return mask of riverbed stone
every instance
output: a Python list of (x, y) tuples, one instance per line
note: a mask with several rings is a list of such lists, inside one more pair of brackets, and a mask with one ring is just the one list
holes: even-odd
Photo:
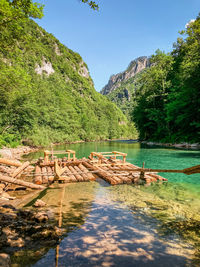
[(0, 253), (0, 267), (9, 267), (11, 263), (10, 256), (8, 254), (4, 253)]
[(48, 219), (48, 216), (46, 212), (39, 212), (35, 214), (34, 217), (36, 221), (37, 222), (41, 223), (42, 221), (43, 223), (48, 221), (49, 217)]
[(43, 201), (39, 199), (34, 203), (34, 207), (42, 207), (46, 206), (46, 203)]

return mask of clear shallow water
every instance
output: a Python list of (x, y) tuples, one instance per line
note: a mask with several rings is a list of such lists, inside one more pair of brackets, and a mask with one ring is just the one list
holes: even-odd
[[(62, 209), (62, 227), (67, 229), (67, 236), (61, 240), (57, 248), (49, 248), (48, 252), (41, 255), (40, 259), (31, 266), (146, 266), (200, 266), (191, 264), (190, 260), (199, 248), (193, 245), (199, 242), (198, 235), (193, 231), (191, 236), (185, 241), (174, 230), (167, 232), (162, 229), (168, 221), (180, 221), (191, 220), (200, 221), (200, 174), (188, 176), (183, 174), (163, 174), (164, 177), (168, 178), (170, 182), (159, 184), (154, 184), (148, 187), (128, 185), (110, 186), (102, 180), (95, 182), (71, 184), (49, 188), (42, 198), (48, 205), (57, 220), (60, 207), (61, 196), (64, 188), (64, 199)], [(145, 147), (136, 142), (112, 142), (86, 143), (56, 146), (55, 150), (73, 149), (77, 151), (77, 158), (86, 157), (93, 151), (120, 151), (129, 154), (126, 160), (141, 167), (144, 161), (146, 167), (155, 168), (181, 169), (200, 164), (200, 151)], [(44, 154), (39, 152), (28, 156), (30, 158), (37, 158)], [(30, 266), (29, 264), (19, 264), (19, 266)]]
[[(121, 266), (167, 266), (188, 266), (185, 264), (190, 264), (193, 251), (192, 246), (183, 242), (176, 234), (169, 234), (161, 237), (157, 231), (159, 225), (159, 221), (140, 212), (134, 212), (127, 205), (122, 203), (120, 196), (114, 188), (115, 187), (107, 186), (105, 182), (100, 181), (100, 185), (96, 182), (92, 183), (86, 183), (83, 189), (82, 184), (70, 185), (65, 186), (65, 198), (63, 204), (63, 223), (62, 227), (68, 227), (70, 223), (71, 228), (66, 237), (62, 239), (56, 248), (52, 248), (36, 263), (32, 265), (33, 267), (46, 266)], [(50, 192), (42, 199), (55, 207), (58, 205), (60, 198), (60, 192), (55, 195), (54, 189), (50, 189)], [(117, 193), (118, 199), (112, 199)]]

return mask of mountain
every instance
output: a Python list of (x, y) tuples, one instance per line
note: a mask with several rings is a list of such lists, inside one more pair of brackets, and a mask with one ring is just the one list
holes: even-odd
[(148, 57), (142, 56), (130, 62), (130, 63), (127, 69), (123, 72), (111, 76), (109, 80), (107, 86), (106, 84), (102, 90), (101, 89), (101, 94), (106, 95), (108, 95), (113, 91), (120, 87), (122, 83), (128, 80), (133, 77), (138, 73), (142, 71), (143, 69), (147, 68), (150, 64)]
[(33, 21), (29, 19), (24, 22), (20, 22), (18, 29), (23, 30), (23, 34), (15, 40), (15, 34), (12, 29), (5, 27), (1, 32), (0, 63), (0, 146), (9, 144), (16, 145), (21, 142), (31, 145), (46, 145), (52, 142), (61, 142), (81, 140), (98, 140), (116, 138), (136, 137), (136, 131), (133, 125), (129, 123), (126, 117), (116, 105), (108, 100), (106, 97), (95, 91), (93, 82), (90, 76), (88, 68), (86, 64), (78, 53), (74, 52), (59, 42), (53, 35), (48, 33)]
[(135, 92), (137, 87), (137, 78), (143, 70), (150, 66), (150, 59), (147, 57), (143, 56), (131, 61), (129, 65), (125, 71), (111, 76), (109, 80), (107, 85), (102, 89), (100, 93), (107, 96), (109, 100), (110, 100), (119, 106), (125, 114), (129, 116), (129, 115), (133, 108)]

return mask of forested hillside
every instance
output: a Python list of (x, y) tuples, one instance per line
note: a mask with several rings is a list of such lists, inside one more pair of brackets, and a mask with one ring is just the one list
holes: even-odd
[(101, 91), (102, 95), (107, 95), (108, 99), (117, 104), (117, 105), (130, 120), (131, 118), (131, 114), (133, 107), (135, 104), (135, 99), (137, 87), (137, 81), (140, 74), (144, 69), (150, 66), (150, 61), (147, 57), (143, 56), (136, 59), (130, 62), (130, 63), (125, 71), (111, 76), (108, 83)]
[(200, 142), (200, 36), (200, 17), (198, 16), (196, 20), (190, 22), (187, 26), (186, 30), (181, 32), (182, 37), (177, 39), (172, 52), (167, 54), (159, 50), (155, 54), (150, 57), (150, 67), (144, 69), (136, 75), (122, 82), (119, 86), (114, 83), (112, 86), (113, 90), (107, 96), (122, 109), (124, 113), (130, 115), (137, 126), (140, 135), (140, 139), (145, 140), (174, 143), (179, 142), (190, 142), (188, 143)]
[[(12, 13), (14, 9), (10, 9), (9, 1), (3, 0), (0, 5), (0, 14), (1, 18), (0, 29), (0, 142), (0, 146), (9, 144), (13, 146), (22, 142), (31, 145), (46, 145), (52, 142), (60, 142), (82, 140), (99, 140), (109, 138), (136, 137), (136, 131), (133, 124), (129, 123), (127, 119), (116, 105), (111, 102), (104, 96), (96, 92), (86, 64), (82, 60), (81, 56), (61, 44), (53, 35), (48, 33), (33, 21), (22, 14)], [(33, 13), (39, 10), (31, 9), (32, 18), (41, 16)], [(14, 19), (16, 14), (18, 19)]]
[(141, 75), (138, 81), (140, 85), (137, 91), (137, 105), (133, 110), (133, 119), (137, 124), (140, 134), (141, 139), (153, 140), (172, 143), (179, 142), (190, 142), (188, 143), (200, 142), (200, 36), (200, 17), (198, 16), (196, 20), (190, 22), (187, 26), (186, 30), (181, 32), (183, 38), (178, 38), (173, 50), (169, 55), (159, 51), (151, 57), (152, 66), (144, 71)]

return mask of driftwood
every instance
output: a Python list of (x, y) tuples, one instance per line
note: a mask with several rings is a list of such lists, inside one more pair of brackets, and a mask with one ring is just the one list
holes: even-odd
[(41, 185), (34, 184), (29, 182), (25, 182), (25, 181), (14, 178), (13, 178), (6, 176), (0, 175), (0, 181), (7, 182), (5, 183), (10, 183), (14, 184), (19, 185), (33, 189), (44, 189), (45, 187)]
[(18, 162), (11, 160), (3, 158), (0, 158), (0, 164), (4, 164), (10, 166), (20, 167), (22, 164), (19, 162)]

